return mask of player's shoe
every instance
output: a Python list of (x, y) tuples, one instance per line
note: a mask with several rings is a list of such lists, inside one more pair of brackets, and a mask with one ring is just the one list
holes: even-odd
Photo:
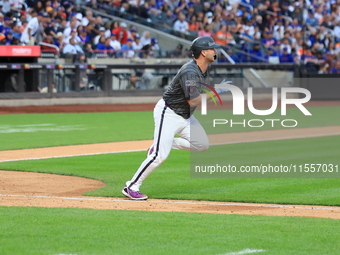
[(144, 200), (148, 199), (148, 196), (143, 194), (139, 191), (134, 191), (128, 188), (129, 187), (124, 187), (123, 191), (122, 189), (122, 194), (127, 197), (133, 200)]

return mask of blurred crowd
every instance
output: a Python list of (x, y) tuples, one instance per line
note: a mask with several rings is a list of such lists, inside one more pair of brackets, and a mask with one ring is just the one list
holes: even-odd
[[(207, 1), (195, 0), (41, 0), (1, 0), (0, 5), (0, 45), (41, 45), (43, 51), (58, 54), (84, 54), (90, 57), (94, 54), (105, 53), (108, 57), (123, 58), (144, 58), (155, 57), (155, 52), (162, 50), (156, 38), (152, 38), (149, 31), (139, 31), (136, 27), (112, 20), (105, 20), (100, 16), (96, 16), (90, 11), (82, 12), (80, 6), (85, 5), (92, 8), (132, 20), (141, 18), (153, 24), (157, 24), (157, 29), (188, 39), (194, 38), (198, 36), (212, 36), (216, 42), (222, 45), (225, 53), (219, 55), (218, 62), (292, 63), (303, 64), (311, 71), (322, 73), (340, 73), (340, 0), (226, 0)], [(167, 53), (167, 57), (174, 57), (178, 58), (191, 56), (189, 51), (180, 44), (174, 46), (173, 50)]]

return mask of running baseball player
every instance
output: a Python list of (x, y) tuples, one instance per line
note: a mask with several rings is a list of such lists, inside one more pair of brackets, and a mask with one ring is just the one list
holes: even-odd
[[(209, 141), (206, 132), (196, 118), (192, 115), (195, 109), (201, 102), (202, 84), (208, 84), (209, 74), (208, 66), (216, 59), (217, 49), (221, 46), (216, 44), (210, 36), (197, 37), (192, 43), (191, 48), (193, 59), (182, 66), (171, 82), (162, 99), (159, 100), (154, 109), (154, 120), (155, 124), (153, 145), (149, 149), (146, 160), (144, 160), (131, 180), (126, 182), (126, 185), (122, 191), (123, 195), (134, 200), (145, 200), (149, 197), (139, 191), (140, 187), (147, 176), (165, 161), (170, 153), (171, 149), (186, 150), (200, 152), (209, 149)], [(229, 90), (218, 88), (216, 90), (219, 95)], [(175, 137), (176, 134), (181, 137)]]

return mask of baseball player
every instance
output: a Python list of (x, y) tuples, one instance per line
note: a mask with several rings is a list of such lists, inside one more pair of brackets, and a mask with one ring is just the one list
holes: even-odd
[[(193, 59), (182, 66), (171, 82), (168, 89), (164, 93), (163, 98), (159, 100), (154, 109), (154, 120), (155, 124), (153, 145), (148, 150), (147, 157), (142, 163), (137, 171), (130, 181), (127, 181), (122, 193), (127, 197), (134, 200), (145, 200), (149, 197), (139, 191), (140, 187), (147, 176), (165, 161), (172, 149), (195, 151), (200, 152), (209, 149), (209, 141), (206, 132), (196, 118), (192, 115), (195, 109), (201, 102), (201, 88), (202, 84), (207, 84), (210, 77), (208, 67), (216, 58), (216, 49), (220, 47), (210, 36), (197, 37), (192, 43), (191, 48)], [(216, 93), (220, 94), (229, 91), (225, 89), (218, 88)], [(175, 137), (176, 134), (181, 137)]]

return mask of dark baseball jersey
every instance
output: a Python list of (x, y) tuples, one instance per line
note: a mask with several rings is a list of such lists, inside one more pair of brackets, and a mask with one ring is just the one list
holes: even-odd
[(200, 69), (195, 60), (192, 60), (182, 66), (173, 79), (170, 84), (168, 88), (163, 95), (163, 98), (167, 105), (176, 113), (186, 119), (188, 119), (194, 111), (196, 107), (191, 107), (188, 102), (188, 100), (198, 97), (202, 91), (202, 89), (207, 82), (209, 77), (209, 67), (205, 73), (202, 73)]

